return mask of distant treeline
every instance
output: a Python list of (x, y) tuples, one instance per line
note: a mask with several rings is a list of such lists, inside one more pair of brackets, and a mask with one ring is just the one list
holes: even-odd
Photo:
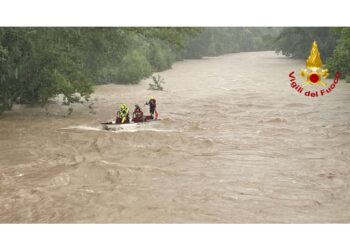
[(201, 33), (198, 35), (190, 38), (186, 40), (185, 46), (184, 50), (181, 51), (184, 58), (200, 58), (204, 56), (215, 56), (230, 53), (253, 51), (274, 50), (273, 43), (279, 33), (281, 28), (267, 28), (261, 27), (257, 28), (251, 27), (219, 27), (217, 28), (203, 28)]
[(342, 78), (350, 79), (350, 28), (340, 28), (318, 27), (290, 27), (288, 28), (283, 28), (274, 43), (275, 50), (282, 53), (284, 55), (305, 59), (309, 56), (310, 49), (313, 41), (317, 41), (318, 47), (320, 51), (322, 60), (324, 61), (332, 76), (338, 71), (342, 73)]
[(31, 28), (0, 28), (0, 112), (11, 109), (14, 103), (33, 104), (45, 105), (51, 97), (63, 94), (65, 103), (79, 102), (83, 97), (88, 98), (93, 91), (93, 85), (102, 83), (111, 82), (124, 84), (136, 83), (155, 72), (169, 69), (175, 61), (190, 58), (199, 58), (203, 56), (214, 56), (229, 53), (244, 51), (269, 50), (274, 49), (271, 45), (278, 33), (278, 29), (274, 28), (152, 28)]

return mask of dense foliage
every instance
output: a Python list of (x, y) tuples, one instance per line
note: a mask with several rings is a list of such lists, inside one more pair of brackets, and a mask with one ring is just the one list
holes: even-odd
[[(100, 76), (100, 62), (107, 64), (111, 62), (110, 58), (121, 58), (122, 55), (113, 47), (121, 47), (126, 45), (124, 39), (115, 39), (115, 34), (99, 29), (59, 28), (0, 28), (0, 72), (1, 76), (0, 83), (0, 111), (10, 109), (15, 101), (22, 103), (36, 103), (45, 104), (49, 98), (59, 94), (63, 94), (66, 103), (79, 101), (80, 97), (88, 97), (92, 90), (92, 82)], [(105, 39), (97, 38), (103, 35)], [(77, 92), (81, 96), (76, 96)], [(120, 32), (116, 29), (114, 32)]]
[(283, 29), (276, 40), (275, 45), (275, 50), (287, 56), (292, 56), (296, 58), (307, 58), (313, 41), (317, 41), (319, 50), (321, 54), (324, 59), (332, 55), (338, 36), (337, 34), (333, 32), (331, 28), (323, 27), (312, 28), (308, 27), (289, 27)]
[(334, 30), (340, 35), (340, 39), (338, 40), (336, 48), (334, 50), (333, 56), (327, 60), (327, 66), (329, 69), (333, 74), (337, 71), (341, 72), (343, 77), (346, 77), (346, 81), (350, 83), (350, 28), (339, 28)]

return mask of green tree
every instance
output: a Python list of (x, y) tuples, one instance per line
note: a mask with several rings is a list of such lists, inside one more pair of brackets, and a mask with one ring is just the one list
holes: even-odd
[(1, 111), (10, 110), (14, 102), (18, 100), (22, 103), (38, 103), (44, 106), (50, 97), (63, 93), (65, 99), (69, 102), (73, 102), (78, 101), (74, 93), (78, 93), (83, 97), (87, 97), (92, 91), (92, 87), (83, 69), (83, 62), (76, 52), (77, 41), (76, 36), (76, 30), (71, 29), (53, 28), (0, 28), (1, 60), (1, 68), (0, 93)]
[(311, 46), (313, 41), (317, 41), (320, 52), (324, 60), (332, 55), (334, 49), (336, 45), (337, 38), (339, 37), (331, 28), (327, 27), (289, 27), (287, 28), (283, 28), (279, 35), (275, 41), (274, 46), (277, 53), (281, 53), (287, 56), (291, 56), (295, 58), (300, 58), (304, 59), (308, 57)]
[(350, 28), (338, 28), (333, 30), (340, 35), (340, 39), (338, 41), (332, 57), (327, 60), (327, 66), (333, 76), (338, 70), (342, 74), (342, 78), (349, 77), (350, 77)]

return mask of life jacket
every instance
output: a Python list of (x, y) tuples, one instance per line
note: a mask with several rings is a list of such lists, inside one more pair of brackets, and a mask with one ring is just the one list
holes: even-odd
[(124, 108), (120, 110), (120, 115), (123, 117), (127, 116), (129, 113), (129, 112), (128, 108)]
[(142, 109), (136, 108), (133, 113), (133, 116), (136, 118), (143, 118), (143, 112), (140, 110)]
[(118, 110), (117, 116), (116, 123), (129, 123), (129, 109), (125, 106), (121, 108), (119, 112)]
[(149, 105), (153, 108), (157, 107), (156, 106), (156, 100), (154, 99), (150, 99), (149, 101)]

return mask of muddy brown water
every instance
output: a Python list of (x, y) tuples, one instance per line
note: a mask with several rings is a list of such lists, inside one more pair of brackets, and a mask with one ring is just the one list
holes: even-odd
[[(293, 70), (297, 72), (304, 67), (304, 62), (279, 56), (272, 52), (254, 52), (233, 54), (199, 60), (191, 60), (175, 63), (172, 69), (160, 73), (165, 79), (165, 91), (161, 92), (147, 90), (149, 79), (143, 81), (138, 85), (108, 85), (98, 86), (92, 99), (95, 103), (92, 110), (86, 106), (75, 106), (73, 114), (65, 117), (67, 109), (53, 103), (48, 106), (48, 113), (42, 109), (16, 106), (13, 111), (3, 115), (0, 120), (0, 223), (350, 223), (350, 85), (342, 82), (328, 95), (316, 98), (306, 97), (298, 93), (290, 87), (288, 74)], [(102, 130), (99, 123), (114, 117), (118, 103), (124, 102), (131, 106), (135, 103), (143, 104), (151, 94), (156, 97), (161, 121), (122, 131), (111, 132)]]

